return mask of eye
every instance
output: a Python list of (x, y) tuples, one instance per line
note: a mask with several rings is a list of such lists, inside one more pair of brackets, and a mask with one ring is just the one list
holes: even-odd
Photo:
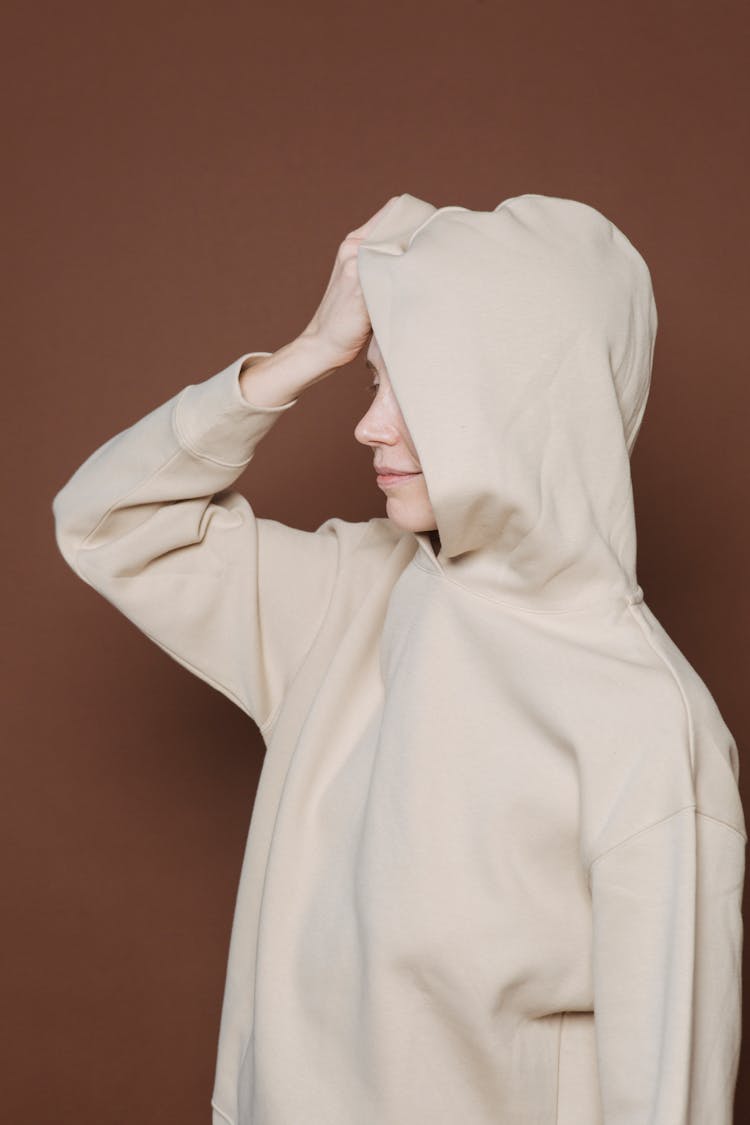
[(379, 382), (373, 382), (369, 384), (368, 390), (373, 397), (376, 394), (379, 387)]

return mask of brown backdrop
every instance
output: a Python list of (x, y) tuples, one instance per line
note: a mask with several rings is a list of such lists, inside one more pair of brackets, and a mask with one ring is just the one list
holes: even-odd
[[(748, 18), (740, 3), (555, 4), (467, 2), (207, 4), (130, 1), (119, 5), (6, 5), (4, 201), (5, 235), (4, 507), (5, 617), (3, 840), (2, 1098), (4, 1119), (38, 1124), (207, 1123), (234, 895), (263, 749), (257, 730), (230, 702), (171, 661), (66, 567), (53, 540), (51, 497), (92, 449), (189, 383), (208, 377), (245, 350), (277, 348), (304, 327), (319, 301), (339, 240), (396, 192), (484, 209), (525, 190), (576, 198), (598, 207), (634, 241), (651, 266), (660, 318), (652, 395), (633, 461), (639, 532), (639, 577), (649, 604), (711, 688), (737, 740), (750, 783), (750, 701), (747, 690), (748, 282)], [(358, 520), (384, 511), (368, 455), (351, 433), (369, 401), (364, 367), (358, 363), (315, 386), (256, 456), (251, 497), (258, 513), (311, 529), (332, 514)], [(737, 1117), (750, 1103), (748, 1067), (741, 1064)]]

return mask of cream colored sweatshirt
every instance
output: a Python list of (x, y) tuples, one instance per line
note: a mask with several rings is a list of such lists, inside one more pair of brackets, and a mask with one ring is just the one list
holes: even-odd
[(704, 682), (650, 611), (636, 577), (636, 543), (629, 460), (648, 394), (657, 321), (649, 271), (630, 241), (598, 211), (582, 203), (534, 194), (513, 197), (489, 212), (434, 206), (404, 193), (359, 250), (360, 277), (379, 347), (421, 460), (442, 541), (437, 556), (427, 533), (400, 530), (385, 516), (352, 523), (333, 516), (311, 532), (259, 517), (234, 484), (246, 468), (250, 494), (256, 446), (298, 399), (272, 409), (247, 402), (238, 381), (244, 354), (206, 380), (190, 384), (92, 453), (53, 499), (57, 543), (71, 568), (178, 662), (232, 700), (260, 727), (266, 748), (240, 879), (230, 947), (212, 1101), (213, 1125), (730, 1125), (740, 1045), (742, 902), (746, 832), (739, 792), (738, 748)]

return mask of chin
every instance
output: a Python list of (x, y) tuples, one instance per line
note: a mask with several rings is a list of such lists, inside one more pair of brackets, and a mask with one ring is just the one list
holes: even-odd
[(403, 507), (389, 497), (386, 507), (386, 514), (393, 524), (403, 530), (414, 532), (429, 532), (437, 530), (436, 523), (433, 517), (427, 516), (421, 512), (409, 512), (405, 505)]

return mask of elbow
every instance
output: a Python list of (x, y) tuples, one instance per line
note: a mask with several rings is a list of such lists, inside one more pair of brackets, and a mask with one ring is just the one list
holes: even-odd
[(66, 563), (78, 574), (77, 556), (85, 535), (77, 526), (74, 507), (71, 502), (66, 485), (55, 494), (52, 502), (53, 528), (55, 541), (59, 551)]

